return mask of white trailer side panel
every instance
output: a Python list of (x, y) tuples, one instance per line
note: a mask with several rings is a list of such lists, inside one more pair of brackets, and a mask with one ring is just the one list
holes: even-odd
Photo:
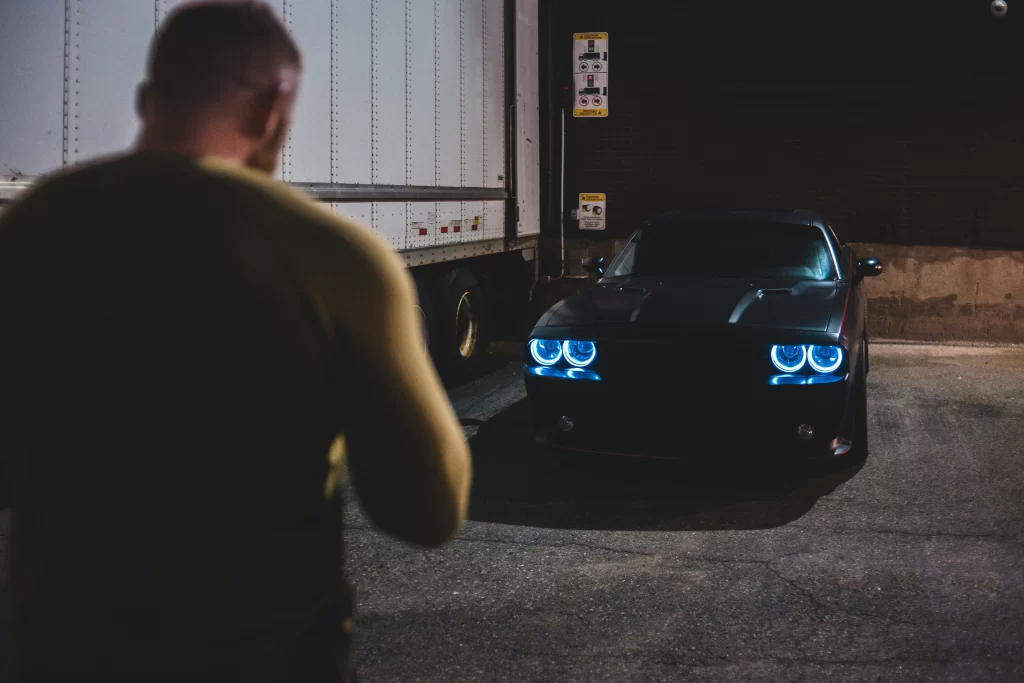
[(462, 155), (461, 164), (462, 171), (461, 184), (465, 187), (483, 187), (484, 111), (483, 105), (484, 93), (483, 31), (482, 0), (462, 0), (462, 10), (461, 71), (462, 75), (461, 124), (462, 131), (461, 144)]
[(331, 0), (302, 0), (287, 2), (288, 11), (284, 17), (288, 28), (303, 52), (303, 76), (292, 127), (282, 155), (281, 174), (285, 181), (331, 183), (332, 159), (332, 49)]
[(436, 42), (436, 125), (437, 175), (435, 184), (439, 186), (459, 186), (461, 182), (461, 110), (462, 88), (461, 57), (461, 0), (435, 0), (437, 19), (435, 30)]
[[(461, 159), (462, 155), (461, 106), (463, 84), (461, 67), (462, 15), (462, 0), (434, 0), (436, 19), (435, 23), (436, 59), (435, 137), (436, 163), (435, 185), (453, 187), (462, 185)], [(462, 218), (460, 202), (438, 202), (437, 209), (438, 231), (436, 244), (441, 245), (457, 242), (461, 234), (454, 231)]]
[(483, 0), (482, 19), (483, 101), (483, 187), (505, 187), (505, 146), (507, 122), (506, 114), (505, 45), (505, 20), (503, 0)]
[(436, 184), (435, 167), (435, 108), (436, 104), (435, 15), (433, 0), (407, 0), (405, 31), (407, 108), (406, 116), (407, 170), (406, 182), (411, 185), (432, 186)]
[(372, 69), (371, 44), (371, 0), (334, 0), (330, 22), (332, 29), (332, 80), (331, 117), (332, 183), (371, 183), (372, 148), (371, 135), (371, 91)]
[(63, 101), (65, 0), (34, 0), (30, 2), (15, 2), (4, 0), (0, 24), (0, 140), (0, 178), (23, 174), (37, 175), (59, 168), (62, 163), (64, 117), (62, 113)]
[(521, 236), (538, 234), (540, 230), (539, 184), (540, 180), (539, 125), (538, 0), (516, 0), (516, 112), (517, 116), (516, 147), (517, 187), (518, 209), (517, 233)]
[(180, 5), (185, 4), (189, 0), (156, 0), (155, 5), (156, 5), (155, 22), (157, 26), (162, 22), (173, 9)]
[(74, 63), (79, 65), (74, 80), (72, 107), (76, 123), (70, 134), (68, 162), (73, 163), (123, 149), (135, 138), (138, 128), (135, 106), (136, 88), (144, 78), (146, 53), (155, 29), (155, 3), (132, 0), (107, 0), (103, 2), (72, 0), (73, 19), (71, 29), (77, 52)]
[[(296, 183), (503, 188), (506, 183), (506, 136), (508, 132), (505, 55), (505, 0), (273, 0), (269, 2), (299, 43), (304, 57), (304, 73), (294, 124), (281, 156), (280, 178)], [(0, 175), (30, 176), (129, 148), (138, 131), (134, 100), (154, 31), (183, 0), (8, 0), (0, 3)], [(450, 201), (332, 203), (333, 208), (371, 226), (396, 249), (418, 249), (504, 238), (505, 209), (502, 201), (460, 201), (455, 188)], [(519, 149), (525, 159), (515, 180), (530, 185), (530, 145), (536, 143), (537, 122), (523, 91), (536, 83), (536, 0), (507, 0), (517, 3), (522, 45), (534, 45), (533, 60), (520, 70)], [(519, 232), (527, 234), (535, 212), (528, 205)], [(537, 192), (519, 191), (521, 197), (535, 196)]]
[[(426, 1), (406, 0), (405, 5), (406, 12), (405, 29), (406, 123), (406, 184), (420, 186), (436, 186), (436, 72), (435, 49), (436, 44), (435, 9), (433, 0)], [(415, 249), (437, 246), (439, 234), (436, 223), (436, 204), (432, 202), (411, 202), (406, 205), (407, 217), (405, 249)]]

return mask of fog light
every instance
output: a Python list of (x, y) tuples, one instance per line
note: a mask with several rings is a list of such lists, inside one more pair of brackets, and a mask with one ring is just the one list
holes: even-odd
[(814, 437), (815, 431), (812, 425), (804, 424), (800, 424), (797, 429), (797, 435), (800, 440), (805, 441), (810, 441)]
[(559, 429), (564, 432), (570, 432), (574, 427), (574, 422), (570, 417), (566, 416), (562, 416), (558, 422)]
[(849, 453), (852, 449), (852, 442), (843, 438), (835, 438), (830, 444), (830, 448), (832, 451), (834, 456), (840, 457)]

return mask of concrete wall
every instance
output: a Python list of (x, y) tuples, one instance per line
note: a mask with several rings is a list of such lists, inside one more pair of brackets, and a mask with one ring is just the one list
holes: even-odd
[(932, 341), (980, 341), (1024, 343), (1024, 251), (1001, 251), (963, 248), (858, 244), (853, 246), (859, 257), (873, 256), (881, 260), (886, 268), (884, 274), (865, 283), (869, 299), (869, 324), (872, 337)]

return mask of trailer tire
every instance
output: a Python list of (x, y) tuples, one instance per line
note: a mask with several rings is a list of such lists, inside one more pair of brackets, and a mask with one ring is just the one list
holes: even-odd
[(434, 314), (432, 298), (427, 287), (419, 277), (415, 277), (414, 281), (417, 295), (416, 310), (420, 320), (425, 352), (429, 354), (433, 353), (432, 345), (433, 341)]
[(480, 285), (474, 274), (466, 268), (456, 268), (438, 280), (435, 287), (434, 308), (435, 318), (433, 347), (437, 364), (445, 370), (457, 376), (464, 376), (473, 372), (486, 354), (487, 341), (487, 328), (486, 311)]

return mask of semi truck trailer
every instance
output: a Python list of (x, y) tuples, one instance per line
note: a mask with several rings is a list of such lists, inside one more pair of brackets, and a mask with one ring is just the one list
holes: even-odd
[[(425, 337), (438, 365), (453, 372), (467, 372), (485, 355), (488, 338), (509, 310), (526, 301), (531, 279), (535, 277), (540, 227), (538, 65), (538, 0), (270, 0), (304, 53), (304, 73), (294, 124), (281, 156), (277, 177), (375, 232), (401, 255), (416, 281)], [(0, 4), (0, 170), (0, 209), (46, 173), (127, 149), (138, 132), (133, 99), (143, 76), (148, 45), (163, 20), (182, 0), (22, 0)]]

